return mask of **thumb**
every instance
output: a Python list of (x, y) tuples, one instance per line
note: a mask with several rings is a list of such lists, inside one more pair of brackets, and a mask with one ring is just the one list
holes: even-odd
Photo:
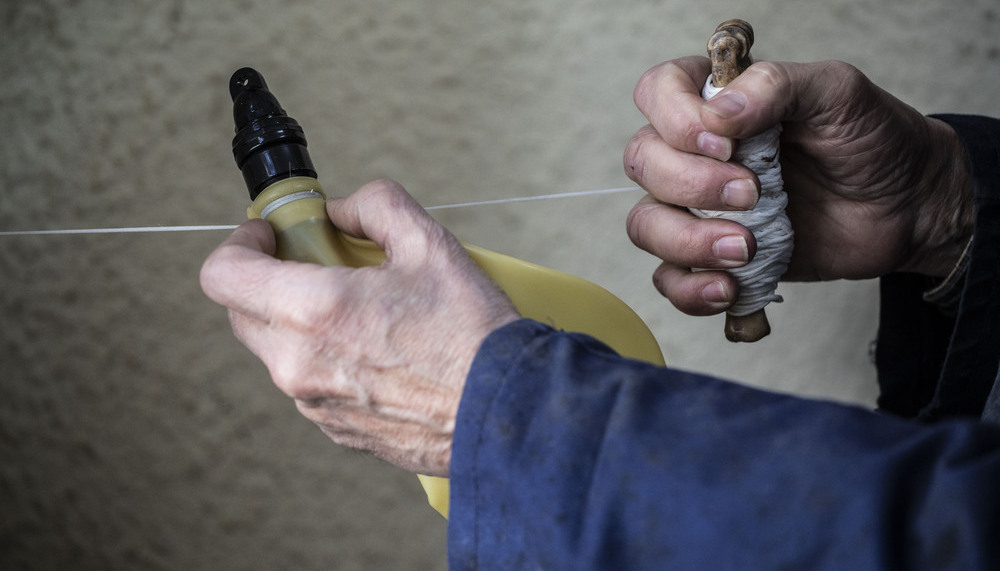
[(327, 210), (331, 220), (337, 228), (355, 237), (369, 239), (383, 249), (390, 260), (403, 261), (410, 260), (419, 261), (442, 246), (441, 238), (448, 239), (451, 235), (441, 227), (434, 220), (398, 183), (388, 180), (377, 180), (366, 185), (346, 198), (332, 200), (327, 203)]
[(853, 98), (856, 94), (854, 88), (860, 85), (860, 72), (848, 64), (840, 62), (796, 63), (776, 62), (759, 62), (752, 65), (714, 97), (701, 106), (701, 119), (708, 131), (721, 136), (740, 139), (750, 137), (784, 121), (806, 121), (829, 115), (838, 105), (838, 99)]

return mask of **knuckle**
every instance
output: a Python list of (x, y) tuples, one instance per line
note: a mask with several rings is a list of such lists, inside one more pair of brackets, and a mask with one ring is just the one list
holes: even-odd
[(311, 361), (309, 356), (303, 356), (299, 351), (286, 349), (281, 355), (273, 356), (265, 362), (273, 384), (287, 396), (294, 399), (298, 402), (308, 403), (314, 408), (321, 406), (326, 400), (321, 388), (323, 384), (315, 378), (314, 372), (306, 363)]
[(633, 91), (633, 100), (640, 111), (647, 111), (656, 105), (657, 93), (670, 86), (675, 86), (680, 79), (688, 77), (688, 72), (684, 66), (690, 63), (687, 57), (663, 62), (649, 69), (640, 76)]
[(236, 299), (245, 297), (263, 277), (247, 271), (244, 265), (234, 256), (229, 254), (234, 246), (224, 244), (218, 248), (206, 258), (199, 272), (199, 283), (202, 290), (208, 297), (217, 303), (229, 307), (233, 305)]
[(646, 153), (646, 145), (649, 140), (651, 128), (645, 127), (633, 135), (626, 147), (623, 160), (625, 173), (632, 180), (641, 185), (643, 184), (645, 171)]
[(199, 273), (199, 283), (202, 290), (212, 298), (219, 285), (219, 269), (218, 250), (209, 255), (203, 263)]
[(309, 343), (318, 346), (312, 348), (318, 351), (324, 350), (322, 343), (328, 341), (330, 332), (335, 332), (355, 325), (351, 317), (351, 312), (345, 307), (340, 293), (336, 288), (330, 287), (325, 295), (317, 296), (305, 303), (299, 303), (285, 311), (283, 316), (288, 328), (307, 339)]
[(689, 169), (677, 175), (672, 181), (672, 184), (670, 189), (673, 197), (673, 203), (686, 208), (697, 208), (712, 207), (715, 205), (712, 201), (711, 193), (704, 190), (707, 186), (698, 175), (694, 169)]
[(210, 296), (218, 293), (228, 282), (227, 276), (231, 276), (236, 269), (233, 264), (230, 256), (226, 256), (228, 246), (222, 245), (214, 251), (207, 257), (202, 266), (199, 275), (199, 279), (200, 285), (203, 291)]
[(819, 73), (831, 78), (835, 78), (835, 83), (841, 87), (838, 91), (846, 101), (852, 101), (859, 97), (859, 94), (869, 94), (874, 86), (868, 77), (858, 68), (848, 63), (839, 61), (828, 61), (819, 63)]
[(694, 114), (687, 114), (678, 117), (676, 122), (677, 126), (675, 130), (678, 143), (686, 150), (692, 152), (698, 152), (698, 139), (702, 134), (706, 132), (704, 125), (700, 120), (700, 115)]
[(842, 61), (829, 60), (818, 64), (823, 74), (838, 78), (838, 83), (843, 83), (850, 87), (863, 83), (867, 83), (868, 79), (860, 69), (853, 65)]
[(665, 263), (659, 266), (654, 272), (652, 277), (654, 286), (660, 294), (679, 310), (689, 314), (689, 305), (688, 301), (681, 293), (681, 288), (678, 287), (678, 268)]
[(676, 226), (670, 236), (669, 252), (671, 261), (681, 264), (687, 267), (711, 267), (711, 244), (710, 225), (701, 220), (693, 219)]
[(649, 69), (640, 76), (633, 91), (633, 100), (637, 108), (641, 111), (645, 110), (650, 103), (652, 94), (654, 92), (657, 78), (664, 64), (662, 64)]
[(365, 186), (359, 191), (374, 196), (380, 196), (391, 197), (407, 193), (401, 184), (393, 180), (385, 178), (381, 178), (372, 181)]
[(631, 209), (626, 218), (626, 232), (633, 244), (640, 247), (646, 241), (644, 240), (649, 217), (653, 209), (653, 205), (641, 202)]
[(266, 364), (273, 383), (285, 394), (291, 398), (300, 399), (304, 397), (306, 393), (300, 381), (301, 377), (301, 370), (297, 363), (294, 359), (279, 359)]
[(676, 251), (684, 253), (684, 257), (699, 261), (704, 257), (703, 253), (706, 248), (706, 239), (703, 231), (701, 232), (702, 225), (696, 222), (687, 223), (680, 227), (674, 235)]
[(376, 179), (364, 185), (349, 197), (355, 208), (363, 218), (368, 219), (379, 212), (400, 210), (407, 211), (412, 207), (409, 203), (416, 203), (401, 184), (389, 179)]
[(385, 207), (394, 210), (403, 207), (408, 200), (411, 200), (403, 187), (398, 183), (389, 179), (377, 179), (363, 186), (357, 193), (357, 197), (359, 208), (363, 208), (370, 207), (374, 209)]
[(786, 92), (791, 88), (791, 79), (785, 67), (769, 61), (763, 61), (756, 63), (748, 69), (758, 81), (762, 81), (767, 86), (768, 90), (779, 93)]
[(718, 279), (725, 280), (725, 274), (720, 274), (716, 272), (692, 272), (688, 270), (664, 264), (654, 273), (654, 284), (658, 291), (678, 310), (688, 315), (697, 316), (704, 316), (716, 314), (726, 309), (727, 304), (718, 302), (712, 303), (706, 302), (701, 293), (702, 288), (706, 286), (708, 281)]

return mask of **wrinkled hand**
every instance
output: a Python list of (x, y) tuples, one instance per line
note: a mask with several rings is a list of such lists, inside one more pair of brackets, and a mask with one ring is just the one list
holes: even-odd
[(371, 239), (386, 251), (387, 259), (381, 266), (360, 268), (328, 267), (276, 260), (273, 232), (267, 223), (256, 219), (244, 223), (208, 257), (201, 271), (202, 288), (211, 299), (227, 307), (235, 335), (265, 363), (276, 385), (296, 401), (299, 411), (339, 444), (371, 452), (403, 468), (428, 475), (448, 475), (454, 422), (467, 373), (479, 345), (490, 331), (519, 317), (515, 308), (499, 288), (476, 266), (452, 234), (437, 224), (400, 186), (383, 180), (369, 184), (347, 199), (329, 201), (327, 211), (335, 225), (350, 236)]
[(630, 212), (626, 227), (634, 244), (664, 260), (653, 276), (656, 287), (682, 311), (700, 316), (722, 312), (737, 299), (737, 284), (724, 269), (741, 266), (754, 256), (756, 245), (753, 235), (737, 222), (696, 218), (678, 206), (723, 210), (751, 209), (758, 197), (759, 182), (749, 169), (728, 161), (738, 140), (758, 133), (775, 124), (782, 123), (781, 164), (789, 202), (787, 210), (795, 232), (795, 250), (784, 280), (866, 279), (901, 269), (943, 276), (957, 259), (971, 232), (973, 212), (969, 174), (956, 133), (942, 121), (927, 118), (874, 85), (854, 67), (836, 61), (808, 64), (760, 62), (752, 66), (708, 103), (699, 94), (711, 68), (708, 58), (690, 57), (667, 62), (646, 72), (634, 91), (635, 103), (650, 123), (635, 134), (625, 151), (625, 172), (649, 193)]

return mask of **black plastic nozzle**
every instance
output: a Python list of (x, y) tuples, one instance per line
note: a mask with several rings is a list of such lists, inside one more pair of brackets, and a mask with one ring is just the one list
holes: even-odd
[(307, 149), (307, 144), (302, 127), (284, 111), (273, 94), (269, 91), (262, 75), (254, 69), (248, 67), (236, 70), (230, 81), (230, 92), (233, 102), (233, 111), (236, 133), (232, 143), (234, 158), (244, 177), (251, 199), (255, 199), (260, 192), (275, 182), (294, 176), (317, 176)]

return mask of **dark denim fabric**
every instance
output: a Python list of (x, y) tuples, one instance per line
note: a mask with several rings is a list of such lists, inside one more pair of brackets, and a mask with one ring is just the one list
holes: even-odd
[(877, 356), (883, 393), (879, 406), (892, 414), (766, 392), (697, 374), (626, 360), (590, 337), (560, 332), (530, 320), (519, 321), (493, 332), (482, 345), (470, 372), (457, 420), (452, 456), (449, 561), (451, 569), (811, 569), (1000, 569), (1000, 427), (977, 420), (995, 418), (1000, 397), (994, 390), (1000, 343), (995, 326), (999, 304), (995, 240), (1000, 236), (1000, 211), (996, 211), (999, 121), (948, 115), (965, 142), (975, 169), (978, 208), (976, 235), (958, 309), (954, 316), (923, 300), (923, 292), (935, 285), (915, 275), (886, 276)]
[(877, 356), (881, 393), (879, 404), (884, 411), (929, 422), (947, 418), (972, 417), (994, 422), (1000, 421), (1000, 389), (996, 389), (1000, 349), (1000, 217), (1000, 120), (975, 116), (955, 115), (936, 115), (954, 128), (964, 143), (973, 173), (976, 202), (976, 223), (968, 267), (960, 288), (957, 313), (953, 315), (923, 300), (923, 293), (933, 285), (927, 277), (899, 274), (883, 277), (881, 285), (882, 298)]
[(859, 408), (771, 393), (696, 374), (626, 360), (591, 338), (557, 331), (527, 319), (497, 330), (487, 338), (471, 370), (459, 412), (452, 453), (449, 559), (451, 569), (549, 569), (554, 570), (665, 569), (1000, 569), (1000, 428), (968, 420), (944, 421), (929, 425)]

